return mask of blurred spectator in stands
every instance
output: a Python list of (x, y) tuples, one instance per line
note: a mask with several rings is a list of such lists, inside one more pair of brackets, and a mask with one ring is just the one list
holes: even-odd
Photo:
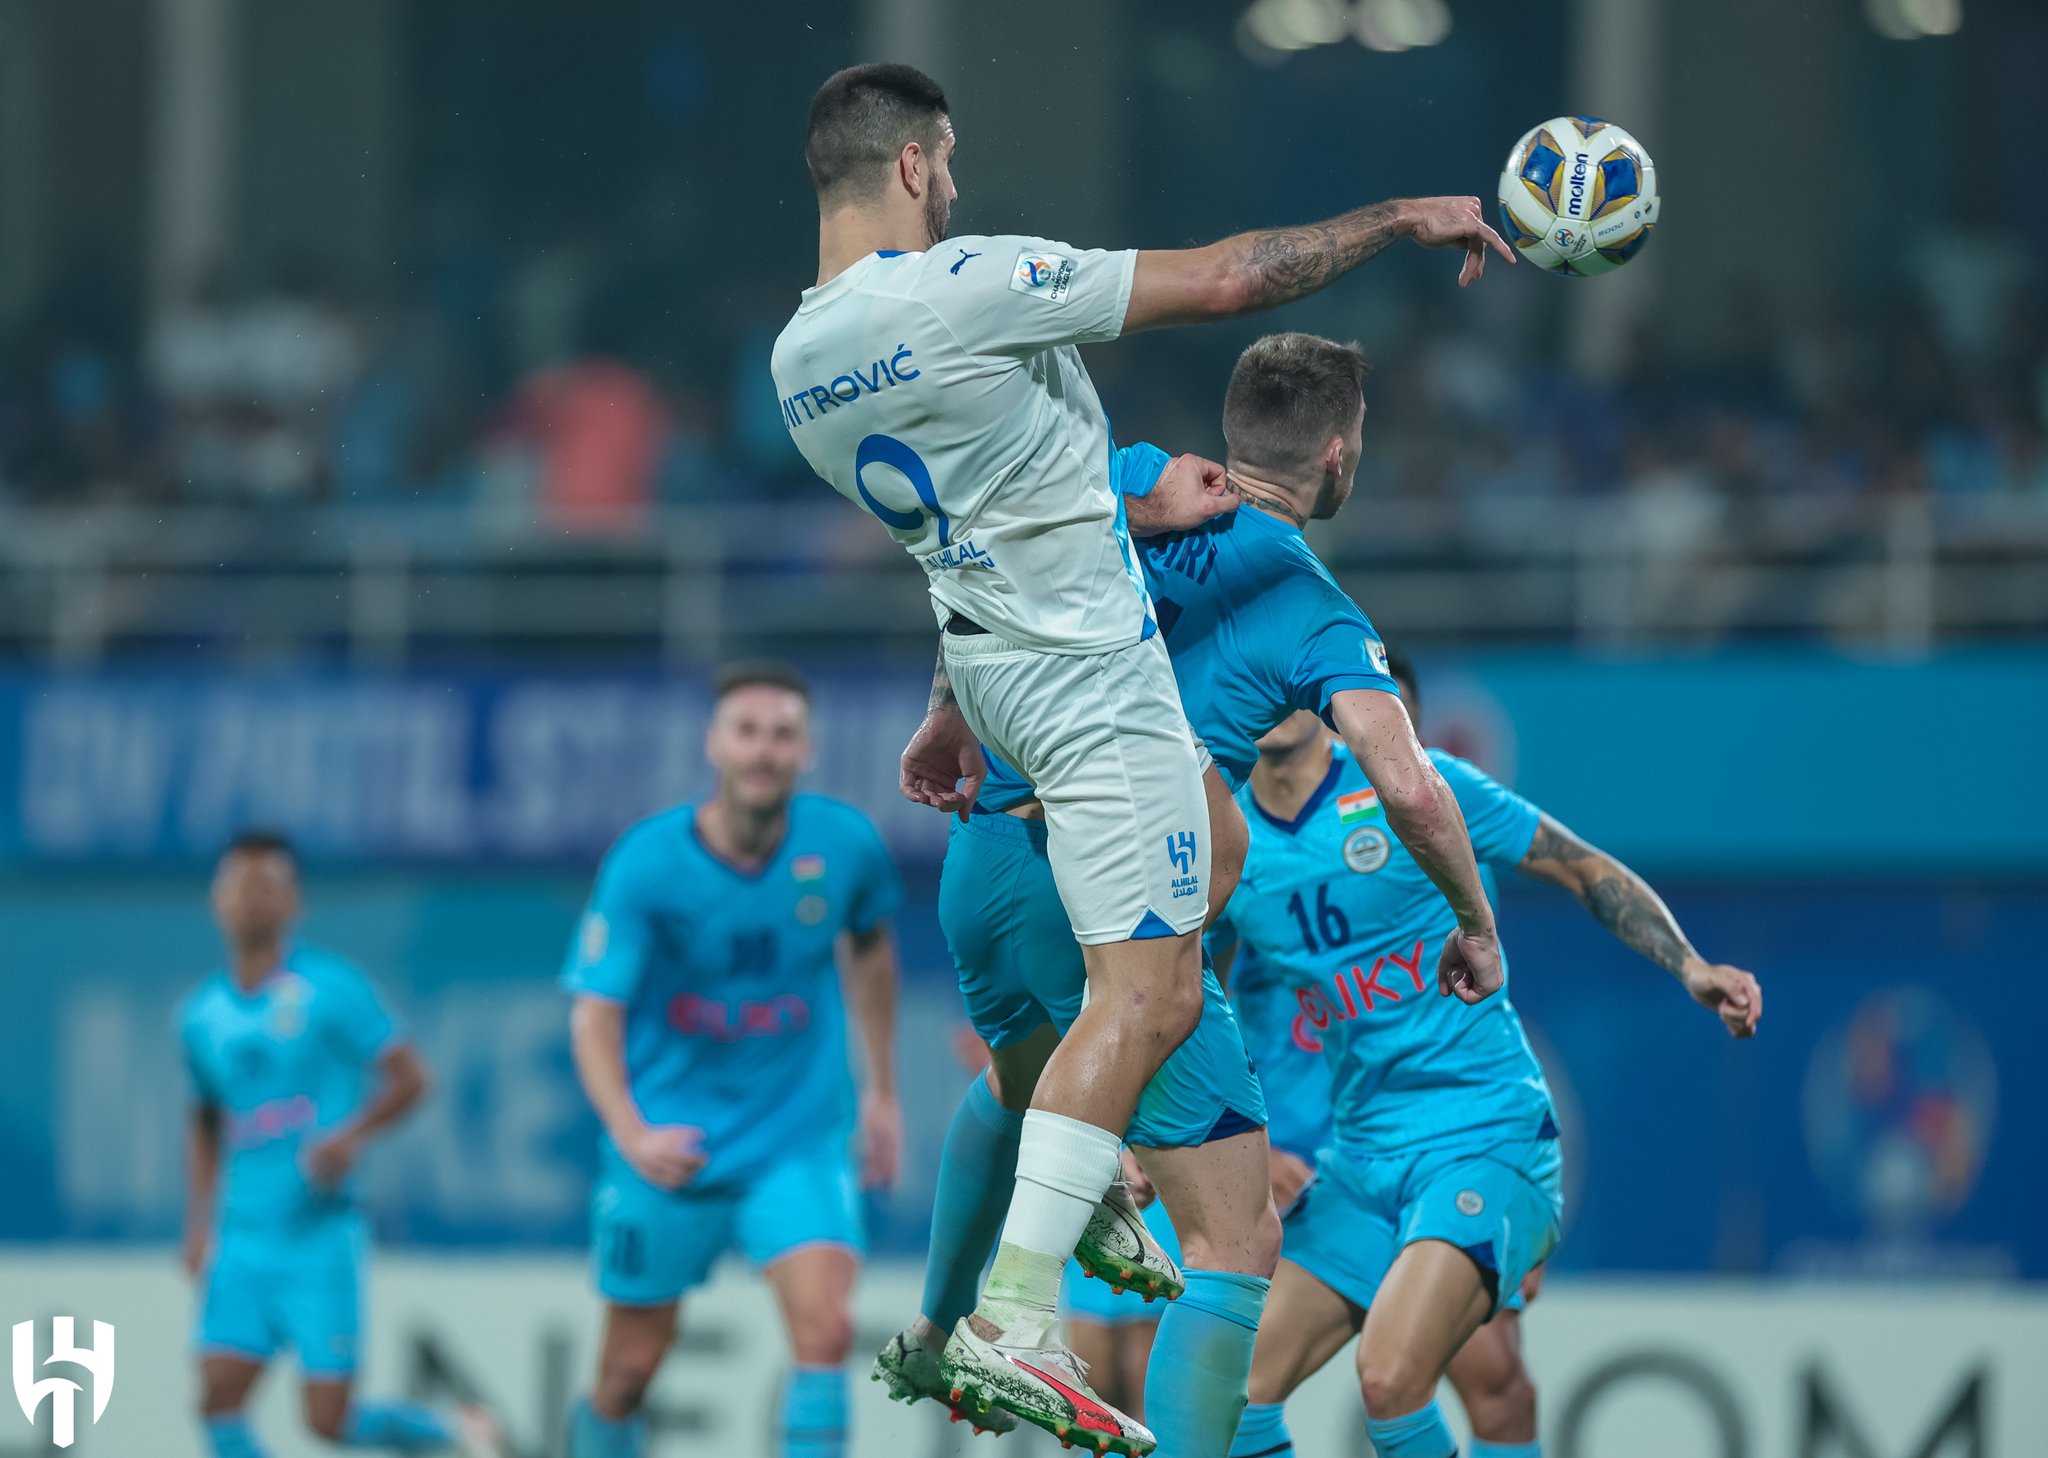
[(205, 277), (182, 304), (165, 313), (149, 343), (149, 374), (170, 408), (171, 469), (191, 494), (240, 501), (311, 501), (324, 493), (328, 482), (327, 424), (362, 368), (363, 344), (355, 321), (307, 263), (295, 263), (279, 270), (271, 286), (247, 295), (230, 288), (219, 271)]

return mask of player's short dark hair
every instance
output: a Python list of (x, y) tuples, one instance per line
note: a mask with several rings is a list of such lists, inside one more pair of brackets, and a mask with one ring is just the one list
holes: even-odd
[(721, 701), (737, 690), (755, 686), (775, 687), (795, 693), (808, 705), (812, 697), (809, 681), (794, 667), (779, 661), (762, 659), (731, 662), (720, 667), (714, 679), (714, 702)]
[(1222, 426), (1231, 459), (1287, 473), (1313, 468), (1331, 438), (1349, 430), (1361, 406), (1368, 361), (1358, 345), (1298, 332), (1265, 335), (1246, 348), (1237, 361), (1226, 389)]
[(234, 834), (223, 849), (222, 858), (237, 855), (261, 855), (274, 854), (283, 856), (296, 871), (299, 861), (297, 850), (287, 835), (275, 829), (260, 827), (245, 827)]
[(1406, 654), (1397, 649), (1384, 648), (1388, 672), (1411, 705), (1415, 714), (1419, 717), (1422, 702), (1418, 679), (1413, 662)]
[(950, 110), (944, 92), (932, 78), (908, 65), (883, 62), (852, 66), (835, 73), (820, 86), (810, 106), (805, 145), (806, 162), (821, 200), (839, 200), (851, 189), (873, 186), (909, 142), (918, 142), (928, 150), (938, 147), (941, 133), (939, 118)]

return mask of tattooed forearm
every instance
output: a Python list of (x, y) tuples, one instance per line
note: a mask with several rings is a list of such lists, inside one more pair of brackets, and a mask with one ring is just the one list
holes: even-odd
[(942, 642), (935, 666), (928, 706), (928, 713), (953, 705), (956, 701), (951, 684)]
[(1673, 975), (1679, 975), (1693, 949), (1668, 908), (1639, 876), (1546, 814), (1542, 816), (1519, 867), (1522, 871), (1570, 890), (1587, 908), (1595, 920), (1629, 948)]
[(1399, 209), (1390, 201), (1361, 208), (1324, 223), (1254, 232), (1243, 236), (1244, 250), (1238, 266), (1246, 287), (1246, 308), (1265, 309), (1294, 300), (1322, 289), (1338, 277), (1372, 258), (1401, 237)]
[(1667, 907), (1645, 883), (1624, 868), (1593, 881), (1580, 897), (1596, 921), (1627, 946), (1675, 977), (1693, 950)]

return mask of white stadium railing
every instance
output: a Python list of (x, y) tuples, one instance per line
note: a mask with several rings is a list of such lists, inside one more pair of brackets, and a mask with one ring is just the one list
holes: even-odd
[[(426, 652), (653, 653), (673, 663), (705, 662), (737, 651), (923, 650), (933, 631), (919, 572), (869, 523), (833, 502), (669, 510), (617, 538), (578, 538), (485, 514), (452, 509), (267, 511), (113, 508), (0, 515), (0, 652), (73, 665), (159, 652), (272, 655), (315, 647), (363, 664), (399, 664)], [(1406, 641), (1506, 641), (1593, 645), (1711, 642), (1733, 637), (1800, 636), (1905, 651), (1939, 640), (2048, 633), (2048, 509), (2025, 502), (1954, 512), (1918, 500), (1789, 499), (1676, 513), (1609, 498), (1518, 502), (1512, 512), (1429, 499), (1361, 499), (1341, 520), (1311, 529), (1322, 555), (1387, 635)]]

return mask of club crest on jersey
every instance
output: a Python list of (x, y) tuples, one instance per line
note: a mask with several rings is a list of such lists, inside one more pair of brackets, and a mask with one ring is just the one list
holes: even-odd
[(816, 926), (823, 922), (829, 910), (829, 906), (825, 898), (814, 893), (800, 898), (795, 907), (794, 914), (798, 922), (805, 926)]
[(1069, 291), (1075, 268), (1073, 259), (1062, 255), (1024, 250), (1017, 258), (1010, 287), (1015, 291), (1032, 294), (1054, 303), (1062, 301)]
[(1375, 827), (1365, 826), (1350, 832), (1342, 845), (1342, 859), (1349, 870), (1361, 874), (1371, 874), (1384, 867), (1390, 857), (1390, 843), (1385, 833)]
[(1167, 835), (1166, 840), (1168, 856), (1177, 873), (1171, 880), (1171, 894), (1175, 899), (1201, 894), (1200, 877), (1193, 873), (1197, 852), (1197, 842), (1194, 832), (1185, 830)]

